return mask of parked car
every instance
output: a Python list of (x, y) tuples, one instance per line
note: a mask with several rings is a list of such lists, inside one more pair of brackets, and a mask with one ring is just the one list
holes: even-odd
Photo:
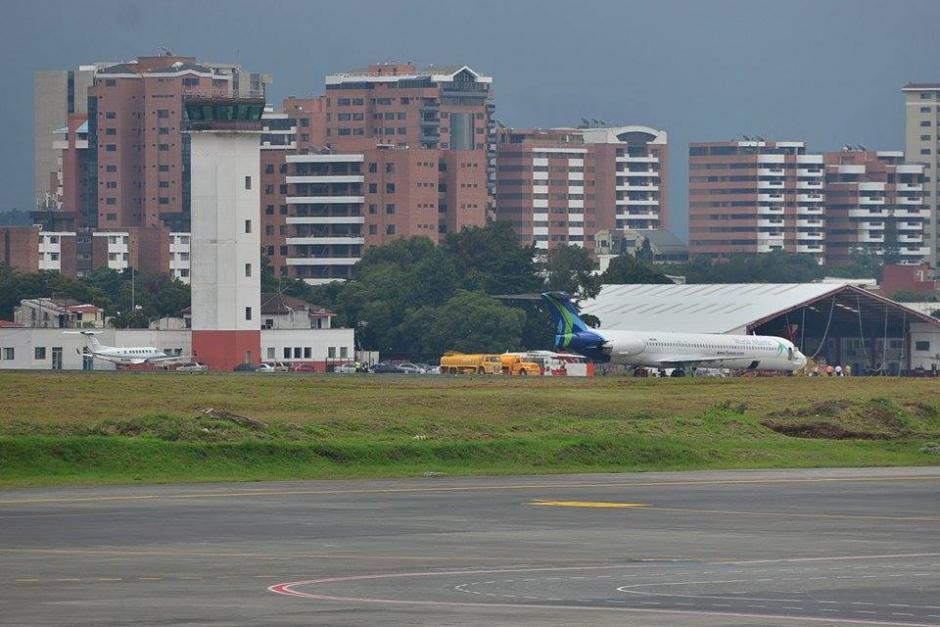
[(293, 372), (319, 372), (315, 365), (306, 363), (296, 363), (292, 365), (291, 370)]
[[(270, 372), (271, 371), (282, 372), (286, 372), (290, 370), (289, 364), (282, 362), (275, 361), (273, 362), (264, 362), (260, 365), (263, 367), (267, 366), (271, 368)], [(268, 372), (268, 369), (263, 371)]]
[(352, 362), (346, 362), (348, 363), (339, 364), (334, 366), (333, 371), (335, 373), (345, 374), (356, 373), (357, 371), (356, 364)]
[(253, 372), (258, 370), (258, 366), (254, 364), (246, 363), (240, 363), (234, 367), (233, 371), (238, 372)]
[(180, 365), (176, 368), (176, 372), (204, 372), (208, 371), (208, 366), (201, 364), (197, 362), (193, 361), (194, 362), (187, 362)]
[(256, 372), (269, 373), (273, 373), (279, 371), (276, 367), (270, 364), (262, 363), (255, 370)]
[(406, 362), (398, 364), (398, 366), (404, 373), (409, 374), (421, 374), (425, 373), (425, 369), (420, 366), (416, 364)]
[(397, 365), (390, 363), (380, 363), (372, 366), (368, 371), (375, 374), (403, 374), (406, 372)]
[(438, 375), (441, 374), (441, 370), (440, 366), (430, 366), (426, 369), (425, 373), (428, 374)]

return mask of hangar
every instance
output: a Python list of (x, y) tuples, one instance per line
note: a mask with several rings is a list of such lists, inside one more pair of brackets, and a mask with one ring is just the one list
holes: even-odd
[(940, 369), (940, 320), (853, 285), (812, 283), (796, 284), (603, 285), (597, 298), (582, 303), (582, 311), (599, 319), (600, 328), (734, 334), (774, 335), (790, 339), (807, 356), (826, 363), (850, 365), (857, 374), (937, 374)]

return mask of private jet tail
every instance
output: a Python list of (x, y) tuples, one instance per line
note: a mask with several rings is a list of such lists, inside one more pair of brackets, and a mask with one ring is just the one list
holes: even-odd
[(65, 331), (62, 333), (69, 334), (80, 334), (84, 336), (89, 339), (92, 347), (96, 351), (100, 349), (102, 345), (96, 336), (100, 333), (96, 331), (86, 330), (80, 330), (78, 331)]

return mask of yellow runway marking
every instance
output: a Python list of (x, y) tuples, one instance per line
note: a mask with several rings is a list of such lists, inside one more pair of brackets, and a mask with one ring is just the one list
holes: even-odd
[(559, 501), (537, 500), (529, 503), (528, 505), (578, 508), (641, 508), (648, 507), (648, 504), (638, 503), (614, 502), (586, 501)]
[(48, 497), (0, 498), (0, 507), (10, 505), (53, 503), (127, 501), (147, 501), (179, 499), (232, 498), (283, 496), (311, 496), (315, 495), (332, 496), (367, 494), (429, 493), (479, 491), (484, 492), (493, 491), (600, 488), (684, 486), (691, 487), (695, 486), (763, 484), (836, 483), (928, 481), (940, 481), (940, 475), (914, 476), (796, 478), (689, 480), (639, 481), (594, 483), (522, 484), (424, 487), (343, 489), (334, 490), (322, 489), (317, 490), (293, 489), (234, 491), (208, 491), (187, 493), (70, 497)]

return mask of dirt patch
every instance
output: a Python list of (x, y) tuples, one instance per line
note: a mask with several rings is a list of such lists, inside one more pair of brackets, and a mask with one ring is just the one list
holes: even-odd
[(765, 420), (762, 425), (778, 433), (792, 437), (815, 439), (823, 439), (844, 440), (853, 439), (882, 440), (891, 439), (891, 435), (884, 433), (861, 432), (849, 430), (837, 425), (825, 423), (808, 423), (780, 424)]
[(789, 409), (772, 413), (760, 424), (774, 431), (792, 437), (826, 439), (852, 439), (887, 440), (909, 435), (908, 417), (904, 410), (886, 398), (876, 398), (863, 402), (844, 400), (832, 400), (822, 401), (803, 407)]

